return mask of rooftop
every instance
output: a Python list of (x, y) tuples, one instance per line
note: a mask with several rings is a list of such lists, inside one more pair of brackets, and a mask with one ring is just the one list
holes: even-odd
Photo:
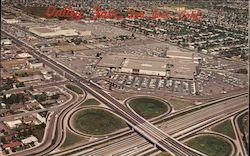
[(8, 144), (4, 144), (3, 146), (4, 150), (6, 148), (10, 148), (17, 147), (22, 145), (22, 143), (18, 141), (16, 141)]
[(116, 55), (105, 55), (102, 59), (98, 64), (98, 66), (103, 67), (117, 67), (115, 68), (121, 67), (122, 63), (124, 60), (124, 58), (120, 56)]
[(1, 61), (1, 64), (3, 67), (4, 68), (11, 66), (14, 66), (22, 64), (26, 64), (26, 60), (24, 59), (11, 59), (13, 60), (9, 60)]
[(162, 61), (158, 60), (159, 61), (153, 60), (145, 60), (137, 58), (138, 59), (133, 59), (129, 58), (131, 59), (126, 59), (123, 64), (123, 68), (130, 68), (143, 70), (160, 71), (165, 72), (166, 70), (166, 66), (167, 62), (166, 61), (168, 60), (163, 61), (162, 59)]

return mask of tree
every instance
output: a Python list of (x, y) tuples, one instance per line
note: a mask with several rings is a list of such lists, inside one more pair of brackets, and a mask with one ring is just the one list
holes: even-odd
[(53, 95), (51, 98), (53, 99), (57, 99), (61, 96), (58, 94)]
[(35, 97), (34, 97), (38, 102), (42, 102), (47, 100), (47, 96), (46, 93), (44, 93), (40, 95), (35, 95)]
[(34, 89), (34, 87), (32, 86), (30, 86), (29, 90), (33, 91)]
[(98, 53), (97, 52), (96, 57), (100, 57), (101, 53)]
[(197, 48), (198, 52), (201, 52), (202, 48), (203, 47), (199, 46)]

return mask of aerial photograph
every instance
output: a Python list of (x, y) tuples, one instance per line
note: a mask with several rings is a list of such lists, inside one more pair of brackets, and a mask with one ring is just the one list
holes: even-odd
[(66, 0), (1, 0), (1, 40), (0, 75), (0, 156), (249, 156), (249, 53), (250, 1), (245, 0)]

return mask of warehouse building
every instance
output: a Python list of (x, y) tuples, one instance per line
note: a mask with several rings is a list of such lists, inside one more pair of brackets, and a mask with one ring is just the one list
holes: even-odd
[(60, 27), (33, 27), (35, 28), (31, 28), (28, 30), (38, 36), (46, 38), (48, 38), (62, 36), (78, 36), (78, 34), (76, 30), (75, 29), (71, 29)]
[(123, 63), (122, 68), (121, 67), (120, 72), (129, 73), (139, 74), (148, 75), (165, 76), (166, 74), (166, 65), (167, 63), (163, 61), (161, 62), (156, 63), (155, 60), (143, 60), (138, 58), (134, 59), (130, 58), (129, 59), (125, 59)]
[(198, 63), (195, 63), (192, 59), (172, 58), (152, 57), (146, 56), (124, 55), (112, 55), (109, 54), (104, 56), (102, 60), (97, 64), (97, 67), (102, 68), (115, 68), (117, 72), (126, 73), (145, 75), (159, 76), (163, 77), (181, 79), (194, 80), (196, 74), (197, 76), (198, 72)]

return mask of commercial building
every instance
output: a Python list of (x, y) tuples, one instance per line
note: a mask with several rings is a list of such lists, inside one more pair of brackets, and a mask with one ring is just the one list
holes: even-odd
[(121, 67), (120, 72), (129, 73), (139, 74), (148, 75), (165, 76), (166, 74), (166, 65), (167, 63), (163, 61), (161, 62), (156, 63), (155, 60), (144, 60), (137, 58), (138, 59), (134, 59), (128, 58), (130, 59), (125, 59), (123, 63), (122, 68)]
[(102, 60), (97, 64), (97, 67), (102, 68), (115, 68), (117, 72), (126, 73), (136, 74), (147, 75), (158, 76), (172, 78), (181, 79), (194, 80), (196, 74), (197, 76), (198, 72), (198, 63), (191, 59), (176, 58), (174, 57), (170, 58), (156, 57), (143, 56), (127, 55), (111, 55), (109, 54), (104, 56)]
[(49, 38), (61, 36), (77, 36), (78, 34), (76, 30), (74, 29), (65, 28), (61, 27), (34, 27), (36, 28), (31, 28), (28, 30), (36, 35), (41, 36), (39, 37)]
[(183, 52), (178, 49), (174, 50), (168, 50), (167, 53), (167, 57), (172, 58), (182, 59), (184, 60), (189, 59), (187, 60), (192, 60), (193, 62), (198, 64), (201, 59), (201, 57), (196, 56), (194, 53), (190, 52)]

